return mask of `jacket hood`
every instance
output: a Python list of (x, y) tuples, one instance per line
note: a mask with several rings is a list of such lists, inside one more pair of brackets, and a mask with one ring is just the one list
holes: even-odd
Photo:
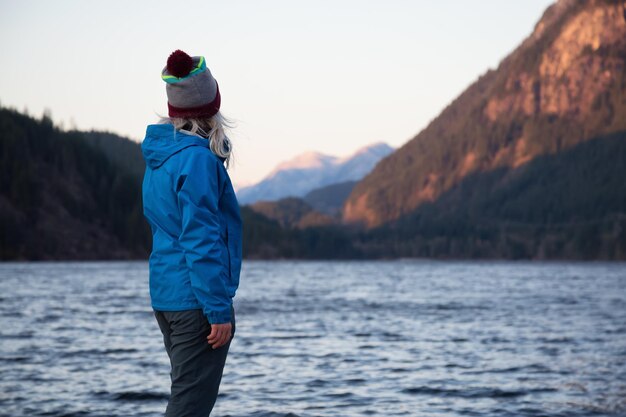
[[(175, 129), (173, 125), (169, 124), (152, 124), (147, 127), (145, 138), (141, 144), (142, 154), (147, 165), (152, 169), (156, 169), (162, 165), (173, 155), (190, 146), (198, 146), (209, 147), (209, 140), (195, 135), (182, 132)], [(222, 162), (226, 159), (216, 155)]]

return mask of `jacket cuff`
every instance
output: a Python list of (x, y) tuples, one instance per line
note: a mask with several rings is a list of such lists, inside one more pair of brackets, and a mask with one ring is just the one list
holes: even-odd
[(227, 309), (218, 311), (214, 310), (207, 310), (205, 309), (204, 313), (208, 320), (210, 324), (217, 324), (230, 323), (232, 318), (231, 311), (231, 305)]

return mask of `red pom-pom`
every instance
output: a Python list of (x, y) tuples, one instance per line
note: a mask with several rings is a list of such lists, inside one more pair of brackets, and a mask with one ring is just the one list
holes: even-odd
[(167, 64), (167, 69), (168, 73), (178, 78), (184, 77), (188, 75), (194, 67), (192, 58), (188, 54), (181, 50), (176, 50), (168, 57)]

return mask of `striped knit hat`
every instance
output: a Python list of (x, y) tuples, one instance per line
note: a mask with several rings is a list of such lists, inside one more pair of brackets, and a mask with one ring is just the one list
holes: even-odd
[(191, 57), (181, 50), (176, 50), (168, 58), (166, 67), (162, 71), (162, 78), (166, 83), (166, 91), (168, 99), (168, 108), (169, 116), (186, 118), (197, 117), (210, 117), (216, 114), (220, 107), (221, 99), (218, 85), (207, 66), (203, 56)]

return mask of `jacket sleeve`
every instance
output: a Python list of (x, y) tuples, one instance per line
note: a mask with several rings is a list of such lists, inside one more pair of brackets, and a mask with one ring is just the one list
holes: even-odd
[(189, 270), (192, 289), (210, 323), (214, 324), (231, 322), (231, 299), (228, 293), (222, 275), (228, 265), (223, 265), (222, 251), (226, 249), (220, 239), (220, 223), (218, 213), (219, 183), (219, 169), (217, 159), (202, 149), (193, 149), (185, 157), (176, 185), (178, 205), (182, 221), (182, 226), (179, 242), (182, 247)]

